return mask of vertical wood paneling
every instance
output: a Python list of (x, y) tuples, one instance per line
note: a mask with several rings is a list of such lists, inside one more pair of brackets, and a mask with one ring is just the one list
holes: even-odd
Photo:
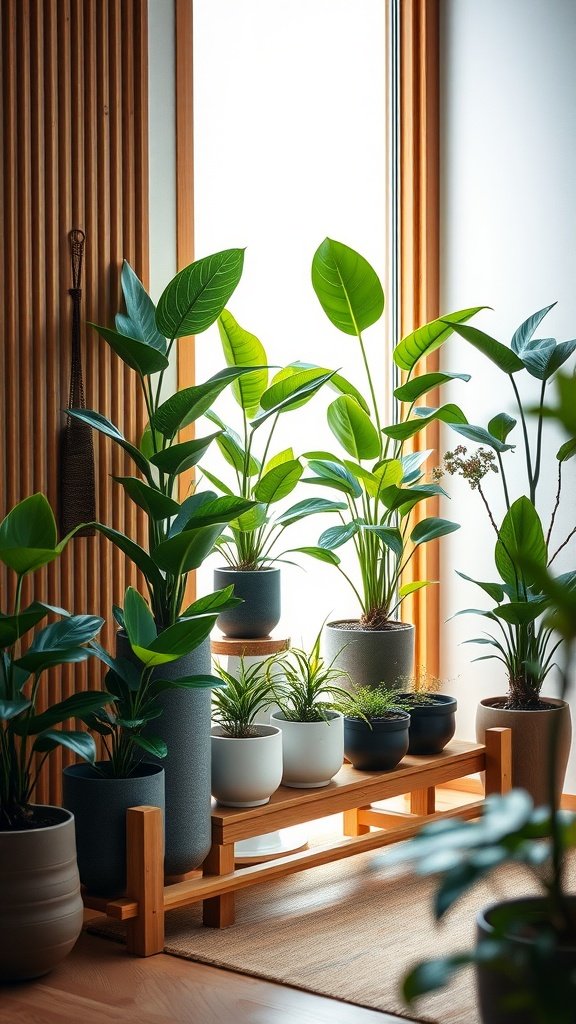
[[(401, 236), (400, 241), (401, 267), (401, 336), (439, 316), (439, 72), (439, 0), (401, 0), (400, 17), (401, 132), (400, 139)], [(411, 596), (403, 603), (403, 616), (416, 625), (415, 665), (425, 667), (436, 677), (439, 671), (439, 602), (435, 587), (428, 587)], [(439, 580), (439, 552), (437, 541), (417, 549), (404, 580)], [(414, 448), (433, 448), (439, 461), (440, 430), (437, 423), (430, 426), (414, 440)], [(436, 498), (415, 511), (415, 519), (438, 515), (438, 502)], [(427, 358), (419, 369), (419, 373), (436, 371), (439, 365), (437, 352)], [(430, 406), (435, 405), (437, 396), (432, 391), (426, 398)]]
[[(119, 303), (119, 271), (126, 256), (146, 282), (148, 274), (147, 0), (1, 0), (1, 135), (0, 200), (3, 345), (0, 356), (4, 385), (0, 390), (0, 517), (22, 498), (41, 489), (57, 509), (59, 440), (68, 401), (71, 344), (70, 261), (68, 232), (78, 226), (86, 232), (83, 290), (83, 320), (111, 323)], [(101, 639), (113, 648), (112, 604), (120, 602), (127, 582), (137, 583), (135, 571), (107, 541), (99, 536), (73, 539), (60, 560), (33, 577), (34, 595), (73, 611), (99, 613), (109, 620)], [(142, 431), (146, 417), (135, 377), (85, 325), (82, 338), (87, 407), (103, 411), (133, 440)], [(98, 517), (144, 543), (144, 517), (137, 517), (110, 475), (131, 472), (128, 461), (106, 440), (95, 437)], [(42, 705), (101, 684), (102, 666), (94, 660), (82, 666), (64, 666), (43, 682)], [(59, 802), (61, 766), (70, 760), (67, 753), (50, 756), (37, 787), (36, 800)], [(2, 568), (0, 582), (3, 609), (14, 600), (13, 585)]]

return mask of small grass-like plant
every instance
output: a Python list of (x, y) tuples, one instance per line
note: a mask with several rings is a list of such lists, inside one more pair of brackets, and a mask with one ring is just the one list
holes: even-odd
[(400, 695), (398, 691), (389, 689), (381, 685), (375, 688), (359, 687), (352, 692), (346, 694), (346, 698), (334, 706), (348, 718), (362, 719), (369, 724), (375, 720), (393, 717), (395, 712), (402, 711), (409, 711), (411, 705), (405, 696)]
[(414, 675), (401, 678), (400, 683), (404, 698), (411, 708), (412, 707), (435, 703), (435, 695), (440, 691), (442, 682), (440, 678), (435, 676), (427, 670), (425, 666), (420, 666), (414, 674)]
[(334, 666), (334, 661), (327, 665), (320, 651), (321, 629), (309, 653), (301, 648), (293, 648), (279, 656), (275, 663), (282, 668), (284, 679), (275, 685), (275, 699), (285, 719), (289, 721), (307, 723), (329, 721), (328, 712), (336, 710), (335, 701), (344, 700), (348, 697), (347, 691), (335, 684), (335, 680), (340, 679), (347, 674)]
[(225, 683), (224, 687), (214, 691), (213, 716), (214, 720), (222, 729), (225, 735), (230, 738), (249, 738), (258, 736), (258, 731), (255, 725), (255, 719), (258, 713), (268, 708), (275, 702), (274, 681), (269, 671), (271, 659), (249, 666), (245, 664), (244, 659), (240, 659), (240, 667), (237, 675), (227, 672), (219, 662), (215, 666), (217, 674)]

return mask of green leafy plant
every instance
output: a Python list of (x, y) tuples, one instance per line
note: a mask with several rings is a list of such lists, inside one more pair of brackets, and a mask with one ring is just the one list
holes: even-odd
[[(243, 265), (243, 250), (231, 249), (203, 258), (180, 271), (166, 287), (156, 307), (131, 267), (125, 261), (121, 278), (126, 311), (117, 315), (114, 329), (93, 325), (103, 339), (135, 373), (148, 411), (149, 422), (141, 438), (129, 440), (101, 412), (71, 408), (67, 413), (113, 440), (131, 458), (138, 475), (114, 477), (118, 484), (144, 513), (148, 523), (148, 551), (125, 534), (105, 524), (95, 524), (98, 530), (120, 548), (143, 574), (156, 625), (161, 631), (190, 615), (190, 608), (183, 608), (188, 573), (200, 566), (229, 522), (253, 509), (256, 502), (242, 497), (220, 496), (214, 491), (196, 491), (179, 503), (177, 496), (179, 477), (197, 465), (221, 430), (191, 440), (181, 433), (197, 421), (226, 387), (251, 373), (246, 367), (227, 367), (205, 382), (163, 398), (164, 377), (174, 345), (181, 339), (201, 333), (215, 322), (239, 282)], [(210, 610), (222, 611), (238, 602), (234, 598), (219, 592), (211, 596)]]
[(81, 716), (85, 723), (101, 736), (108, 760), (94, 765), (94, 772), (106, 777), (127, 778), (137, 774), (139, 766), (146, 754), (164, 759), (168, 752), (166, 743), (149, 732), (150, 723), (162, 715), (159, 697), (168, 690), (210, 688), (223, 685), (219, 678), (211, 675), (180, 676), (172, 679), (163, 678), (161, 667), (184, 656), (206, 637), (215, 623), (217, 613), (204, 613), (181, 620), (159, 633), (149, 606), (137, 591), (130, 587), (126, 591), (122, 616), (130, 645), (137, 661), (111, 656), (99, 644), (92, 644), (93, 650), (109, 668), (104, 680), (110, 703)]
[[(549, 599), (541, 590), (531, 570), (521, 566), (526, 557), (541, 569), (552, 566), (558, 555), (576, 534), (576, 526), (565, 537), (557, 538), (557, 515), (561, 505), (565, 463), (576, 454), (576, 424), (572, 424), (572, 436), (557, 450), (557, 484), (552, 512), (545, 527), (538, 509), (542, 491), (544, 425), (550, 413), (546, 408), (547, 389), (554, 375), (576, 349), (576, 340), (559, 343), (553, 338), (535, 339), (534, 335), (540, 323), (553, 306), (547, 306), (532, 315), (516, 329), (509, 348), (473, 326), (452, 323), (453, 331), (486, 356), (508, 378), (518, 411), (521, 433), (521, 445), (526, 475), (526, 492), (513, 500), (506, 472), (506, 457), (516, 446), (508, 441), (519, 422), (506, 412), (498, 413), (485, 427), (451, 422), (450, 428), (479, 447), (469, 454), (465, 445), (459, 445), (446, 455), (436, 477), (446, 474), (461, 476), (479, 496), (496, 537), (494, 556), (499, 582), (476, 581), (460, 572), (461, 578), (476, 584), (494, 603), (490, 609), (465, 609), (457, 614), (479, 614), (496, 628), (466, 642), (490, 646), (494, 651), (475, 660), (497, 659), (505, 665), (509, 689), (506, 707), (518, 709), (538, 708), (542, 684), (553, 667), (558, 644), (542, 616), (549, 604)], [(540, 398), (535, 411), (537, 421), (531, 438), (527, 421), (528, 412), (516, 379), (523, 372), (540, 381)], [(485, 484), (493, 474), (499, 477), (506, 512), (499, 526)], [(559, 576), (560, 584), (576, 584), (576, 572), (572, 571)]]
[(215, 440), (224, 463), (232, 474), (229, 484), (203, 464), (204, 477), (228, 500), (242, 500), (250, 504), (247, 511), (230, 521), (230, 531), (216, 539), (216, 545), (229, 567), (252, 571), (267, 568), (287, 552), (279, 552), (280, 538), (290, 525), (308, 516), (343, 509), (343, 504), (323, 498), (307, 499), (277, 513), (277, 506), (293, 492), (301, 478), (304, 467), (301, 459), (291, 447), (274, 453), (272, 445), (280, 417), (303, 407), (328, 383), (339, 389), (350, 387), (343, 377), (330, 370), (308, 364), (293, 363), (279, 370), (270, 381), (267, 355), (260, 340), (242, 327), (227, 309), (217, 319), (224, 356), (230, 369), (253, 367), (233, 384), (233, 393), (242, 413), (238, 432), (223, 421), (213, 408), (206, 412), (207, 418), (221, 430)]
[(342, 679), (345, 673), (325, 661), (320, 650), (321, 630), (315, 640), (310, 652), (297, 648), (292, 648), (278, 656), (271, 664), (272, 668), (280, 667), (283, 675), (274, 687), (276, 702), (285, 719), (289, 721), (308, 723), (330, 720), (327, 713), (335, 709), (334, 701), (347, 699), (347, 691), (335, 684), (337, 679)]
[(216, 664), (216, 673), (224, 683), (224, 687), (215, 691), (213, 697), (213, 719), (222, 729), (225, 735), (231, 738), (247, 738), (259, 736), (255, 720), (258, 713), (267, 709), (275, 702), (274, 680), (269, 674), (269, 660), (249, 666), (241, 658), (237, 676), (227, 671), (220, 664)]
[(441, 687), (441, 679), (429, 673), (425, 666), (420, 666), (414, 675), (399, 679), (399, 689), (402, 693), (403, 698), (410, 703), (410, 707), (425, 704), (434, 703), (434, 695), (440, 691)]
[(397, 711), (408, 711), (410, 707), (408, 700), (396, 690), (392, 690), (381, 685), (373, 688), (367, 687), (357, 687), (354, 691), (347, 693), (344, 699), (334, 703), (335, 708), (343, 713), (345, 717), (363, 720), (369, 724), (373, 721), (393, 717)]
[[(410, 1003), (421, 995), (444, 986), (461, 967), (472, 963), (493, 970), (508, 979), (513, 1007), (541, 1024), (569, 1024), (573, 1021), (576, 979), (562, 954), (576, 944), (576, 898), (567, 890), (566, 853), (576, 846), (576, 816), (559, 809), (557, 799), (557, 766), (556, 751), (559, 721), (552, 722), (549, 758), (546, 768), (549, 798), (547, 807), (534, 808), (529, 794), (517, 789), (505, 795), (487, 797), (483, 817), (477, 822), (441, 821), (425, 828), (414, 841), (386, 856), (386, 862), (414, 862), (420, 874), (439, 873), (440, 879), (434, 900), (434, 913), (438, 920), (471, 887), (497, 868), (511, 862), (522, 865), (538, 883), (543, 897), (539, 922), (535, 924), (534, 912), (528, 903), (502, 904), (491, 917), (493, 936), (480, 939), (475, 949), (420, 963), (404, 978), (404, 996)], [(546, 604), (543, 613), (543, 627), (558, 636), (561, 649), (560, 698), (569, 698), (576, 640), (576, 590), (573, 579), (553, 576), (546, 565), (529, 550), (517, 557), (518, 570), (528, 577)], [(557, 383), (558, 405), (536, 408), (537, 415), (556, 419), (572, 436), (576, 431), (576, 377), (560, 376)]]
[[(70, 718), (79, 717), (102, 704), (103, 696), (101, 690), (77, 693), (38, 712), (36, 708), (46, 670), (60, 665), (84, 662), (92, 653), (87, 645), (97, 635), (104, 620), (94, 615), (71, 615), (64, 610), (37, 600), (22, 608), (22, 593), (25, 577), (53, 561), (60, 555), (71, 535), (58, 542), (53, 511), (44, 495), (37, 493), (19, 503), (9, 512), (0, 525), (0, 559), (16, 576), (15, 600), (12, 610), (0, 613), (0, 831), (37, 827), (31, 802), (36, 782), (45, 760), (57, 746), (63, 746), (85, 760), (93, 762), (97, 753), (93, 738), (85, 731), (55, 728)], [(26, 647), (22, 639), (49, 614), (55, 614), (59, 619), (34, 633)]]
[[(356, 339), (368, 387), (368, 400), (356, 390), (341, 395), (328, 407), (328, 425), (344, 451), (342, 455), (321, 451), (307, 453), (309, 474), (305, 480), (343, 494), (346, 506), (339, 513), (340, 524), (323, 531), (317, 545), (300, 550), (339, 569), (356, 595), (361, 611), (361, 623), (364, 628), (381, 629), (392, 619), (406, 596), (434, 581), (421, 580), (401, 585), (401, 577), (418, 547), (458, 529), (457, 523), (431, 516), (414, 523), (412, 514), (418, 505), (445, 491), (435, 482), (425, 482), (422, 467), (431, 452), (405, 452), (406, 442), (433, 421), (468, 423), (460, 407), (450, 404), (438, 408), (416, 407), (417, 400), (443, 383), (456, 378), (469, 381), (468, 374), (434, 373), (412, 376), (419, 360), (437, 348), (451, 333), (455, 324), (469, 320), (481, 307), (463, 310), (427, 324), (407, 336), (396, 349), (395, 359), (407, 372), (406, 382), (394, 392), (397, 399), (408, 411), (398, 424), (382, 426), (378, 398), (364, 340), (364, 332), (379, 321), (384, 309), (384, 294), (377, 273), (361, 255), (344, 244), (327, 238), (316, 251), (312, 265), (312, 284), (325, 314), (341, 332)], [(360, 578), (358, 585), (344, 570), (336, 550), (346, 544), (353, 545)]]

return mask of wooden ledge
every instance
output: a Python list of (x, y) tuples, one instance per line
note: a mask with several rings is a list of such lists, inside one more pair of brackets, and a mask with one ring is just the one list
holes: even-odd
[(290, 638), (279, 638), (268, 636), (268, 637), (248, 639), (238, 639), (225, 637), (215, 638), (211, 640), (211, 650), (212, 654), (223, 656), (250, 657), (265, 657), (288, 650), (290, 646)]

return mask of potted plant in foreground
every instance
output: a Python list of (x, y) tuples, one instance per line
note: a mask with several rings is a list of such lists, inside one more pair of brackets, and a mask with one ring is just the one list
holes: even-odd
[[(561, 793), (571, 742), (570, 710), (565, 701), (541, 696), (541, 688), (553, 668), (559, 643), (543, 614), (549, 603), (532, 572), (522, 561), (527, 557), (541, 569), (548, 566), (554, 572), (556, 559), (576, 533), (576, 526), (559, 532), (559, 514), (563, 498), (563, 473), (566, 462), (576, 454), (576, 441), (571, 437), (557, 450), (556, 490), (551, 512), (544, 523), (540, 508), (546, 507), (548, 497), (543, 491), (547, 412), (545, 404), (548, 386), (554, 374), (576, 349), (576, 341), (558, 343), (553, 339), (534, 339), (535, 331), (552, 306), (548, 306), (529, 317), (515, 332), (509, 347), (468, 325), (453, 325), (454, 331), (489, 358), (508, 379), (517, 406), (521, 429), (521, 448), (526, 475), (526, 492), (514, 498), (506, 469), (506, 460), (514, 445), (509, 442), (518, 421), (505, 411), (493, 417), (485, 428), (471, 425), (449, 424), (460, 436), (481, 446), (470, 453), (462, 443), (445, 455), (441, 472), (462, 476), (479, 496), (495, 536), (494, 559), (499, 581), (477, 581), (459, 572), (462, 579), (474, 583), (492, 600), (490, 609), (468, 609), (457, 614), (473, 613), (487, 620), (488, 631), (466, 642), (486, 646), (489, 652), (475, 660), (499, 660), (505, 667), (509, 693), (481, 700), (477, 715), (477, 738), (483, 743), (486, 728), (498, 726), (509, 727), (513, 730), (513, 785), (528, 789), (536, 804), (546, 802), (547, 796), (541, 756), (533, 756), (536, 750), (545, 753), (553, 720), (558, 716), (560, 723), (555, 746), (558, 760), (558, 786)], [(527, 374), (541, 382), (533, 432), (527, 419), (527, 410), (516, 378)], [(505, 513), (499, 526), (495, 510), (497, 498), (487, 483), (499, 480)], [(576, 573), (571, 571), (558, 576), (559, 582), (574, 585)]]
[(421, 669), (416, 675), (407, 681), (402, 681), (402, 688), (399, 694), (410, 714), (409, 745), (408, 753), (419, 755), (430, 755), (440, 753), (455, 734), (457, 701), (453, 696), (439, 692), (441, 681), (430, 675), (425, 669)]
[(233, 384), (232, 391), (241, 411), (239, 432), (223, 421), (213, 408), (205, 415), (222, 431), (216, 438), (216, 443), (229, 474), (229, 484), (203, 462), (202, 470), (206, 478), (225, 496), (253, 502), (253, 507), (229, 523), (229, 530), (216, 539), (216, 548), (227, 565), (215, 569), (214, 580), (218, 588), (234, 583), (234, 591), (245, 603), (221, 613), (218, 624), (226, 636), (243, 639), (266, 637), (281, 619), (281, 598), (280, 541), (285, 530), (293, 523), (313, 514), (338, 510), (344, 507), (341, 503), (322, 498), (307, 499), (279, 512), (277, 506), (295, 490), (305, 466), (292, 448), (274, 451), (273, 440), (280, 417), (305, 405), (327, 383), (346, 388), (347, 382), (332, 370), (293, 364), (280, 369), (269, 381), (266, 351), (259, 339), (240, 326), (228, 309), (217, 319), (225, 360), (230, 367), (255, 368)]
[[(561, 720), (554, 715), (551, 726), (551, 741), (543, 770), (547, 789), (547, 806), (536, 808), (527, 791), (516, 789), (504, 796), (489, 796), (483, 816), (479, 822), (445, 821), (424, 829), (416, 839), (386, 856), (386, 863), (416, 861), (420, 873), (440, 872), (440, 881), (433, 905), (437, 920), (474, 884), (504, 864), (523, 864), (542, 890), (541, 897), (519, 895), (516, 899), (499, 902), (479, 912), (476, 948), (417, 965), (404, 980), (404, 995), (409, 1001), (446, 984), (461, 966), (475, 964), (479, 1003), (483, 1024), (573, 1024), (576, 995), (576, 896), (568, 887), (568, 851), (576, 845), (576, 816), (559, 810), (558, 762), (554, 748), (560, 738)], [(518, 559), (518, 565), (532, 579), (547, 602), (543, 622), (560, 640), (561, 661), (560, 692), (562, 700), (568, 699), (573, 674), (576, 637), (576, 590), (573, 579), (553, 577), (546, 566), (528, 554)], [(559, 404), (544, 415), (555, 417), (576, 440), (576, 378), (558, 377)]]
[[(161, 719), (163, 711), (159, 696), (175, 689), (201, 689), (222, 685), (221, 680), (213, 676), (168, 677), (167, 666), (182, 657), (206, 630), (205, 622), (194, 618), (185, 619), (158, 634), (151, 611), (140, 594), (129, 586), (124, 599), (123, 618), (129, 642), (138, 664), (129, 659), (112, 657), (98, 645), (93, 645), (95, 651), (109, 668), (104, 681), (109, 695), (109, 704), (82, 716), (86, 725), (101, 736), (107, 759), (88, 765), (76, 764), (64, 769), (63, 803), (75, 816), (80, 877), (89, 892), (111, 897), (123, 893), (126, 881), (126, 812), (129, 807), (144, 805), (165, 807), (163, 759), (167, 756), (168, 749), (164, 739), (150, 732)], [(193, 835), (189, 841), (204, 844), (204, 836)], [(190, 813), (190, 827), (194, 828), (194, 815)]]
[[(430, 452), (405, 454), (403, 446), (432, 420), (467, 423), (465, 414), (455, 405), (416, 409), (414, 417), (388, 427), (382, 427), (377, 396), (362, 333), (382, 317), (385, 297), (378, 276), (364, 257), (341, 243), (326, 238), (314, 255), (311, 281), (321, 305), (331, 322), (344, 333), (356, 337), (368, 385), (369, 401), (358, 393), (341, 395), (328, 407), (328, 425), (343, 450), (341, 455), (323, 451), (307, 453), (309, 474), (306, 481), (335, 490), (344, 497), (347, 507), (339, 512), (340, 523), (322, 532), (317, 545), (300, 550), (336, 567), (346, 577), (361, 610), (361, 618), (329, 622), (325, 630), (327, 658), (346, 671), (356, 684), (397, 686), (399, 679), (413, 674), (414, 626), (396, 618), (404, 597), (434, 581), (420, 580), (402, 585), (401, 578), (418, 547), (458, 529), (458, 524), (433, 516), (414, 522), (413, 513), (420, 504), (443, 492), (437, 483), (424, 482), (422, 467)], [(453, 324), (471, 318), (477, 308), (461, 311), (421, 327), (405, 338), (397, 348), (411, 355), (407, 382), (395, 392), (397, 399), (408, 406), (408, 417), (419, 398), (445, 381), (458, 377), (467, 382), (468, 374), (436, 373), (409, 378), (418, 361), (436, 348), (451, 333)], [(358, 571), (357, 582), (343, 569), (337, 549), (347, 544), (353, 549)]]
[(241, 658), (238, 674), (234, 675), (217, 665), (216, 670), (226, 686), (213, 692), (213, 718), (216, 723), (212, 729), (212, 792), (217, 801), (225, 806), (248, 807), (265, 805), (280, 784), (282, 777), (282, 732), (275, 726), (258, 724), (255, 717), (275, 702), (274, 683), (268, 672), (268, 661), (247, 666)]
[[(159, 633), (189, 618), (222, 611), (239, 603), (230, 587), (188, 605), (186, 597), (187, 576), (201, 565), (229, 521), (252, 509), (254, 502), (241, 497), (219, 496), (213, 490), (194, 490), (180, 501), (180, 480), (199, 463), (220, 430), (190, 439), (184, 431), (200, 417), (223, 390), (249, 371), (241, 367), (226, 368), (204, 382), (165, 397), (163, 388), (166, 369), (175, 346), (191, 335), (199, 335), (215, 322), (239, 282), (243, 266), (243, 249), (230, 249), (199, 260), (182, 270), (167, 285), (156, 307), (129, 264), (124, 262), (121, 279), (126, 312), (117, 314), (115, 328), (97, 327), (99, 335), (135, 374), (150, 418), (142, 436), (126, 439), (120, 430), (97, 410), (69, 409), (69, 414), (109, 437), (129, 456), (135, 468), (132, 475), (114, 478), (146, 517), (148, 538), (147, 549), (125, 534), (105, 524), (94, 525), (136, 564), (143, 576), (156, 628)], [(163, 712), (157, 731), (170, 751), (164, 762), (166, 785), (166, 870), (169, 875), (180, 875), (200, 866), (210, 848), (210, 694), (206, 689), (169, 689), (157, 697)], [(210, 675), (209, 632), (214, 619), (205, 620), (206, 630), (184, 655), (163, 671), (170, 676)], [(117, 655), (133, 659), (134, 655), (123, 627), (122, 615), (116, 612), (121, 630), (118, 636)]]
[[(37, 600), (22, 608), (22, 590), (25, 577), (57, 558), (70, 537), (58, 543), (54, 517), (47, 499), (39, 492), (17, 504), (0, 524), (0, 561), (16, 575), (16, 595), (13, 609), (0, 615), (0, 981), (12, 981), (44, 975), (71, 951), (81, 931), (83, 910), (77, 864), (73, 816), (62, 808), (32, 804), (35, 785), (45, 759), (60, 745), (92, 763), (97, 753), (93, 738), (85, 731), (56, 728), (71, 717), (80, 716), (102, 705), (103, 693), (85, 690), (42, 710), (37, 710), (45, 671), (58, 665), (85, 661), (93, 653), (86, 645), (98, 634), (104, 620), (94, 615), (73, 615)], [(58, 620), (35, 632), (25, 646), (22, 639), (49, 614), (57, 614)]]
[(272, 712), (270, 722), (282, 730), (283, 766), (282, 785), (294, 788), (317, 788), (326, 786), (341, 768), (344, 756), (343, 715), (334, 706), (334, 701), (346, 699), (346, 691), (336, 685), (336, 681), (342, 678), (343, 672), (325, 661), (320, 652), (321, 630), (317, 636), (310, 652), (295, 647), (273, 659), (273, 663), (281, 668), (280, 681), (275, 684), (275, 700), (280, 710)]
[(406, 703), (397, 692), (382, 685), (375, 687), (358, 687), (347, 695), (343, 701), (336, 703), (336, 707), (344, 714), (344, 754), (355, 768), (367, 771), (382, 771), (394, 769), (408, 751), (410, 718)]

